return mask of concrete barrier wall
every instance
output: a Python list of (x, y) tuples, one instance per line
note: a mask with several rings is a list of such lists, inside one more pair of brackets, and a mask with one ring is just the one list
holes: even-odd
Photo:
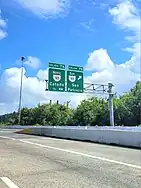
[(44, 126), (40, 126), (26, 125), (27, 126), (23, 125), (25, 126), (21, 125), (23, 126), (19, 125), (10, 125), (12, 126), (8, 125), (10, 126), (0, 126), (0, 130), (1, 128), (4, 129), (22, 129), (35, 127), (38, 128), (53, 128), (68, 129), (84, 129), (86, 128), (90, 130), (121, 130), (125, 131), (123, 130), (128, 131), (126, 130), (131, 131), (141, 132), (141, 126), (126, 127), (122, 126), (113, 126), (115, 127), (109, 126), (100, 126), (102, 127), (96, 126), (47, 126), (49, 125)]
[[(91, 141), (100, 143), (111, 144), (122, 145), (120, 146), (136, 147), (141, 148), (141, 132), (117, 130), (111, 130), (97, 129), (93, 130), (89, 129), (84, 129), (66, 128), (68, 129), (60, 128), (55, 128), (51, 127), (47, 128), (41, 127), (35, 127), (27, 129), (29, 130), (29, 134), (44, 136), (54, 137), (79, 140), (87, 141)], [(26, 135), (28, 131), (26, 129)]]

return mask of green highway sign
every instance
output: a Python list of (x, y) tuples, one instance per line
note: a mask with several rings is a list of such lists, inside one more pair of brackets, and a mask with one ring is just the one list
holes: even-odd
[(83, 67), (75, 66), (69, 65), (68, 68), (69, 70), (76, 71), (83, 71)]
[(49, 65), (48, 78), (48, 90), (51, 91), (62, 92), (66, 92), (83, 93), (84, 91), (84, 80), (83, 71), (83, 67), (70, 65), (68, 66), (67, 75), (65, 69), (65, 65), (63, 64), (51, 63), (50, 61)]
[(67, 92), (83, 93), (84, 89), (84, 83), (83, 72), (79, 72), (68, 70), (67, 73)]
[(49, 73), (48, 86), (48, 90), (50, 91), (65, 92), (65, 70), (61, 69), (49, 68)]
[(65, 65), (63, 64), (51, 63), (49, 63), (49, 68), (54, 68), (61, 69), (65, 69)]

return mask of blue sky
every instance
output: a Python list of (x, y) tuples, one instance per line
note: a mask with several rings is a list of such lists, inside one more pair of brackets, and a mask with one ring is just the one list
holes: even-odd
[[(46, 68), (49, 61), (53, 61), (61, 63), (82, 65), (84, 66), (87, 61), (89, 52), (93, 51), (94, 49), (105, 48), (108, 50), (109, 54), (113, 60), (117, 63), (121, 63), (129, 58), (129, 54), (121, 51), (121, 47), (126, 46), (126, 44), (123, 40), (125, 35), (125, 33), (116, 27), (112, 22), (112, 18), (108, 15), (107, 8), (102, 8), (99, 3), (92, 6), (92, 2), (87, 3), (83, 0), (79, 5), (75, 0), (70, 10), (68, 15), (63, 18), (50, 19), (42, 18), (36, 16), (30, 12), (23, 9), (17, 5), (8, 5), (9, 0), (5, 3), (3, 0), (0, 4), (1, 8), (3, 17), (7, 19), (8, 26), (6, 30), (9, 36), (0, 42), (0, 62), (2, 62), (2, 69), (14, 66), (14, 62), (22, 55), (26, 57), (30, 55), (35, 56), (41, 59), (42, 63), (42, 68)], [(91, 20), (93, 21), (90, 29), (86, 28)], [(31, 70), (29, 70), (28, 73), (30, 75)]]
[[(0, 22), (0, 70), (1, 82), (3, 82), (3, 75), (5, 75), (8, 80), (9, 71), (16, 70), (16, 71), (20, 70), (19, 58), (24, 55), (28, 61), (25, 64), (25, 79), (31, 78), (32, 79), (38, 78), (41, 73), (45, 75), (45, 72), (48, 66), (48, 62), (55, 62), (82, 66), (86, 67), (85, 75), (85, 79), (91, 82), (101, 83), (110, 81), (109, 79), (117, 85), (118, 92), (124, 92), (123, 88), (128, 89), (133, 85), (129, 83), (135, 83), (139, 77), (138, 71), (134, 71), (139, 64), (139, 59), (140, 55), (139, 48), (140, 43), (139, 28), (140, 19), (139, 14), (139, 6), (141, 3), (139, 0), (130, 1), (132, 0), (108, 0), (110, 1), (98, 0), (52, 0), (52, 4), (47, 0), (36, 1), (30, 0), (0, 0), (0, 20), (4, 20)], [(121, 72), (128, 74), (129, 79), (125, 83), (118, 82)], [(10, 105), (17, 102), (17, 96), (11, 100)], [(3, 97), (1, 97), (0, 103), (7, 105), (6, 100), (2, 100)], [(113, 71), (114, 64), (116, 63), (117, 69)], [(38, 98), (35, 103), (40, 101)], [(15, 78), (12, 73), (12, 78), (15, 79)], [(41, 97), (41, 101), (45, 98)]]

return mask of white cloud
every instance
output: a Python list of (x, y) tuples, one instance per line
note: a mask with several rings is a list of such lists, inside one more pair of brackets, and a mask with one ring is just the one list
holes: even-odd
[(95, 71), (101, 71), (105, 69), (109, 69), (109, 70), (113, 68), (114, 66), (112, 61), (108, 55), (107, 52), (107, 50), (103, 49), (98, 49), (100, 50), (96, 50), (89, 54), (88, 62), (87, 63), (85, 67), (85, 70), (90, 71), (88, 70)]
[(32, 12), (36, 15), (42, 17), (47, 18), (56, 16), (60, 15), (64, 14), (63, 15), (67, 13), (69, 6), (69, 0), (13, 0), (22, 6), (23, 8), (27, 9)]
[(40, 80), (44, 80), (44, 81), (48, 79), (48, 69), (44, 70), (39, 70), (37, 74), (37, 78)]
[(35, 69), (39, 69), (39, 68), (41, 64), (40, 58), (39, 60), (37, 57), (30, 56), (26, 59), (28, 60), (24, 62), (24, 64), (29, 66)]
[(94, 31), (93, 25), (94, 27), (94, 21), (96, 20), (92, 19), (88, 20), (90, 21), (85, 22), (81, 22), (80, 25), (85, 29), (89, 31)]
[[(29, 107), (37, 105), (39, 103), (47, 103), (50, 101), (48, 100), (53, 100), (55, 103), (58, 99), (60, 103), (65, 103), (70, 100), (71, 100), (71, 106), (74, 107), (83, 99), (84, 99), (85, 95), (73, 94), (63, 93), (65, 94), (53, 92), (46, 92), (45, 89), (45, 85), (44, 78), (45, 78), (47, 74), (47, 70), (39, 70), (36, 77), (27, 77), (26, 74), (26, 69), (24, 69), (23, 84), (23, 89), (22, 106), (26, 106)], [(21, 69), (17, 68), (9, 68), (4, 71), (1, 77), (0, 82), (0, 114), (4, 114), (4, 113), (13, 111), (18, 109), (19, 91), (20, 85)]]
[(86, 70), (97, 71), (87, 78), (90, 82), (106, 83), (109, 81), (113, 82), (116, 86), (117, 92), (121, 93), (129, 89), (140, 79), (141, 49), (141, 35), (140, 31), (141, 25), (141, 20), (138, 9), (135, 6), (131, 1), (127, 0), (120, 2), (116, 7), (114, 7), (108, 10), (113, 19), (113, 23), (120, 27), (122, 29), (127, 33), (126, 40), (130, 40), (131, 44), (130, 46), (126, 47), (126, 51), (130, 52), (132, 55), (131, 59), (128, 60), (119, 65), (114, 63), (110, 58), (108, 54), (106, 49), (102, 49), (96, 50), (89, 54), (88, 62), (87, 63), (85, 67)]
[[(132, 58), (120, 66), (122, 67), (130, 69), (132, 72), (137, 73), (139, 74), (141, 71), (140, 69), (141, 65), (140, 66), (141, 62), (141, 22), (140, 9), (139, 11), (132, 2), (131, 0), (127, 0), (119, 4), (115, 7), (111, 9), (109, 9), (109, 13), (113, 16), (113, 22), (127, 33), (128, 30), (128, 32), (127, 36), (124, 38), (127, 40), (130, 42), (131, 42), (131, 46), (126, 47), (124, 50), (127, 51), (132, 54)], [(140, 76), (141, 78), (141, 75)]]
[(131, 34), (129, 36), (129, 34), (124, 38), (127, 40), (134, 43), (141, 42), (141, 23), (140, 10), (138, 10), (132, 2), (131, 0), (126, 0), (124, 1), (116, 6), (116, 7), (109, 9), (109, 12), (113, 18), (113, 23), (120, 27), (122, 29), (126, 31), (129, 31), (127, 32)]
[(0, 11), (0, 40), (4, 39), (7, 35), (7, 31), (6, 33), (5, 29), (7, 25), (7, 22), (2, 18), (1, 13), (1, 9)]
[(111, 82), (116, 86), (115, 89), (116, 91), (121, 94), (129, 89), (135, 84), (137, 80), (139, 80), (140, 75), (139, 72), (139, 68), (138, 70), (135, 63), (134, 62), (138, 59), (134, 59), (135, 57), (133, 56), (130, 61), (128, 61), (122, 64), (114, 64), (114, 62), (112, 62), (106, 50), (102, 49), (100, 49), (91, 53), (88, 59), (88, 64), (87, 62), (86, 69), (87, 67), (90, 71), (90, 67), (92, 67), (92, 70), (96, 70), (97, 72), (92, 73), (92, 75), (87, 77), (87, 82), (102, 84), (108, 84), (106, 83)]
[(109, 9), (109, 13), (113, 16), (114, 20), (113, 20), (115, 24), (119, 25), (122, 27), (120, 28), (127, 29), (125, 28), (132, 30), (136, 32), (137, 30), (137, 33), (140, 29), (140, 20), (139, 11), (132, 2), (131, 0), (127, 0), (123, 1), (123, 2), (119, 4), (115, 7)]
[(6, 21), (1, 18), (0, 21), (0, 26), (1, 28), (5, 28), (7, 24)]
[[(129, 36), (128, 33), (126, 39), (131, 37), (132, 41), (131, 45), (124, 49), (131, 53), (132, 57), (128, 60), (119, 65), (114, 63), (109, 56), (107, 50), (102, 48), (94, 51), (89, 54), (88, 61), (85, 67), (88, 71), (89, 70), (93, 71), (92, 75), (85, 77), (85, 81), (88, 82), (95, 83), (106, 84), (110, 81), (116, 85), (115, 89), (118, 93), (122, 93), (128, 90), (139, 80), (140, 76), (139, 67), (141, 58), (140, 53), (140, 42), (138, 39), (138, 21), (135, 21), (140, 19), (138, 15), (136, 14), (137, 10), (135, 6), (129, 1), (121, 1), (123, 2), (110, 10), (110, 14), (112, 17), (115, 24), (119, 26), (126, 31), (132, 31), (132, 35)], [(50, 99), (56, 101), (57, 99), (62, 103), (67, 102), (65, 101), (71, 100), (71, 105), (76, 106), (80, 101), (86, 97), (86, 95), (76, 94), (61, 93), (45, 92), (45, 83), (46, 82), (42, 81), (48, 77), (48, 69), (44, 70), (40, 69), (35, 77), (26, 77), (26, 69), (24, 69), (23, 86), (23, 106), (33, 106), (40, 102), (48, 103)], [(20, 76), (21, 70), (17, 68), (9, 68), (4, 71), (0, 80), (0, 114), (13, 111), (18, 109), (18, 104), (20, 81)], [(135, 24), (131, 24), (133, 19)]]
[(124, 30), (127, 32), (128, 30), (128, 33), (125, 39), (131, 42), (131, 46), (125, 48), (124, 50), (125, 50), (131, 53), (132, 55), (131, 59), (124, 63), (126, 64), (120, 66), (125, 66), (127, 67), (132, 71), (136, 73), (139, 73), (141, 70), (140, 71), (141, 57), (141, 21), (140, 10), (135, 6), (131, 0), (127, 0), (119, 4), (115, 7), (109, 10), (110, 13), (113, 18), (115, 24), (119, 26)]

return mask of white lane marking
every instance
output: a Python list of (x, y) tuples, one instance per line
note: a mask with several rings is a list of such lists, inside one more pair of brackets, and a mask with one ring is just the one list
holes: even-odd
[(138, 169), (141, 169), (141, 166), (139, 166), (132, 164), (127, 163), (114, 160), (109, 159), (102, 157), (95, 156), (88, 154), (78, 152), (70, 150), (59, 148), (50, 146), (44, 145), (37, 143), (32, 142), (23, 140), (21, 140), (19, 141), (24, 143), (33, 145), (42, 147), (55, 150), (61, 151), (73, 154), (82, 156), (95, 159), (105, 161), (110, 163), (114, 163), (120, 165), (122, 165)]
[(14, 184), (9, 178), (5, 177), (0, 177), (1, 180), (10, 188), (20, 188)]
[(13, 140), (17, 140), (14, 138), (10, 137), (0, 136), (0, 138), (8, 139)]
[(66, 140), (57, 138), (45, 137), (42, 138), (41, 136), (40, 139), (45, 140), (51, 140), (56, 141), (69, 142), (76, 142), (72, 140)]
[[(41, 144), (28, 141), (23, 140), (19, 140), (21, 142), (33, 145), (42, 147), (55, 150), (61, 151), (74, 154), (86, 157), (95, 159), (105, 161), (112, 163), (118, 164), (134, 168), (139, 169), (141, 169), (141, 166), (136, 165), (132, 164), (119, 161), (109, 159), (102, 157), (95, 156), (88, 154), (78, 152), (70, 150), (59, 148), (45, 145)], [(13, 138), (9, 137), (0, 136), (2, 138), (13, 140), (18, 140), (18, 139)]]

